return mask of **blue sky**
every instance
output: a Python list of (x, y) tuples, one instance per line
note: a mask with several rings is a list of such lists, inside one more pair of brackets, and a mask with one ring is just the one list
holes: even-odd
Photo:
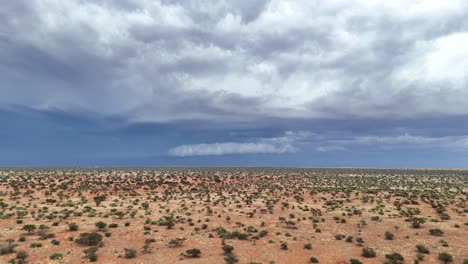
[(468, 2), (461, 0), (431, 1), (369, 1), (365, 0), (301, 1), (250, 0), (227, 1), (69, 0), (18, 0), (4, 3), (0, 11), (0, 166), (156, 166), (167, 165), (211, 166), (333, 166), (400, 167), (467, 167), (468, 146)]

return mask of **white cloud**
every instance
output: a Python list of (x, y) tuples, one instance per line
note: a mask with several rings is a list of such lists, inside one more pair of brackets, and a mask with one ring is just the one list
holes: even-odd
[(224, 155), (241, 154), (275, 154), (296, 152), (299, 150), (290, 144), (283, 144), (261, 143), (245, 143), (227, 142), (222, 143), (200, 144), (182, 145), (174, 148), (169, 151), (170, 155), (183, 157), (192, 156)]
[(463, 33), (456, 33), (440, 37), (434, 40), (418, 42), (412, 51), (414, 53), (413, 60), (408, 61), (406, 65), (397, 72), (399, 78), (403, 80), (414, 81), (423, 81), (427, 83), (444, 81), (452, 83), (451, 87), (456, 88), (464, 88), (459, 84), (468, 81), (467, 68), (468, 70), (468, 32)]
[(468, 149), (468, 136), (449, 136), (433, 137), (414, 135), (407, 133), (400, 135), (378, 135), (346, 136), (344, 133), (337, 137), (333, 137), (330, 135), (321, 135), (307, 131), (287, 131), (282, 135), (277, 137), (263, 138), (252, 138), (244, 142), (225, 142), (202, 144), (191, 144), (178, 146), (169, 150), (169, 154), (173, 156), (185, 157), (192, 156), (227, 155), (237, 154), (286, 153), (290, 153), (308, 150), (314, 150), (318, 152), (327, 152), (346, 151), (357, 147), (366, 146), (373, 148), (406, 148), (410, 147), (431, 148), (464, 149)]
[(383, 147), (387, 146), (404, 147), (412, 146), (427, 147), (433, 147), (457, 149), (464, 148), (468, 148), (468, 136), (449, 136), (433, 137), (413, 135), (406, 133), (405, 134), (393, 136), (379, 136), (375, 135), (359, 136), (353, 137), (349, 139), (335, 139), (328, 141), (339, 147), (342, 147), (356, 145), (366, 145), (376, 147)]
[(240, 154), (245, 154), (278, 153), (276, 154), (285, 153), (291, 153), (300, 151), (299, 145), (314, 138), (315, 134), (308, 131), (287, 131), (282, 135), (277, 137), (261, 138), (251, 139), (250, 142), (228, 142), (204, 144), (196, 144), (182, 145), (169, 150), (170, 155), (183, 157), (188, 156), (221, 155)]
[(444, 142), (448, 138), (427, 137), (421, 136), (414, 136), (406, 133), (402, 135), (396, 136), (363, 136), (357, 137), (352, 140), (354, 143), (363, 144), (428, 144)]
[(343, 147), (339, 146), (320, 146), (315, 149), (319, 152), (329, 152), (340, 151), (347, 150)]

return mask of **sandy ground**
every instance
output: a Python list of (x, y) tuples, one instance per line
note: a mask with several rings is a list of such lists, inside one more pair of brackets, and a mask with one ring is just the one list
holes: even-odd
[[(417, 255), (415, 245), (423, 244), (432, 252), (420, 263), (441, 263), (437, 258), (442, 251), (452, 254), (455, 263), (461, 263), (468, 258), (468, 219), (466, 215), (466, 194), (467, 174), (463, 171), (452, 174), (450, 180), (438, 178), (430, 173), (413, 176), (398, 172), (396, 177), (371, 171), (367, 173), (350, 171), (337, 175), (327, 171), (316, 174), (298, 172), (220, 171), (185, 171), (133, 171), (129, 170), (97, 171), (69, 171), (64, 177), (62, 171), (41, 172), (27, 171), (1, 171), (2, 183), (0, 187), (0, 200), (9, 205), (3, 209), (2, 217), (10, 213), (15, 215), (0, 220), (0, 244), (7, 246), (7, 239), (15, 239), (14, 252), (23, 250), (29, 253), (26, 263), (89, 263), (82, 251), (88, 248), (68, 239), (85, 232), (97, 232), (103, 235), (104, 246), (97, 251), (98, 263), (225, 263), (221, 240), (215, 229), (220, 226), (229, 231), (238, 231), (250, 234), (247, 240), (226, 239), (225, 243), (234, 246), (234, 254), (241, 263), (310, 263), (310, 258), (315, 257), (322, 263), (349, 263), (350, 258), (356, 258), (365, 263), (384, 263), (386, 254), (398, 252), (405, 258), (405, 263), (413, 263)], [(78, 216), (73, 213), (66, 219), (55, 218), (50, 220), (38, 217), (40, 208), (48, 207), (43, 216), (66, 209), (75, 212), (84, 212), (86, 205), (96, 211), (96, 216), (90, 217), (88, 212)], [(437, 222), (429, 220), (441, 218), (430, 204), (430, 199), (421, 198), (421, 190), (440, 195), (433, 198), (431, 202), (447, 203), (444, 207), (451, 219)], [(21, 229), (25, 224), (46, 225), (55, 238), (40, 240), (37, 230), (30, 234)], [(413, 228), (401, 212), (411, 208), (421, 210), (416, 216), (428, 219), (419, 229)], [(175, 225), (171, 229), (155, 224), (145, 224), (148, 218), (153, 222), (171, 214), (175, 217)], [(257, 240), (252, 238), (259, 232), (250, 233), (244, 229), (250, 226), (268, 231), (268, 235)], [(371, 247), (378, 253), (374, 259), (361, 257), (362, 247)], [(202, 252), (199, 258), (190, 258), (182, 255), (187, 249), (198, 248)], [(117, 228), (107, 228), (100, 232), (94, 225), (99, 221), (118, 224)], [(136, 258), (124, 259), (124, 247), (138, 250)], [(169, 241), (175, 238), (186, 238), (182, 246), (173, 248), (168, 246)], [(150, 244), (153, 252), (147, 254), (142, 251), (145, 240), (151, 238), (156, 241)], [(0, 263), (5, 263), (16, 257), (16, 252), (0, 256)], [(370, 181), (381, 189), (373, 194), (363, 192), (363, 188), (371, 188)], [(337, 234), (354, 237), (352, 243), (334, 239)], [(420, 204), (402, 204), (400, 211), (395, 205), (395, 201), (413, 200)], [(444, 231), (443, 236), (431, 236), (428, 231), (436, 227)], [(17, 223), (17, 210), (29, 212), (22, 219), (22, 223)], [(105, 195), (107, 199), (97, 206), (93, 198), (99, 195)], [(397, 195), (392, 189), (397, 188), (408, 193), (410, 198)], [(68, 231), (68, 223), (78, 223), (79, 231)], [(50, 260), (49, 256), (55, 253), (63, 254), (62, 260)], [(389, 241), (383, 236), (386, 231), (393, 233), (395, 238)], [(338, 205), (333, 208), (326, 205), (327, 201), (338, 201)], [(284, 221), (292, 221), (297, 228), (287, 228)], [(30, 248), (31, 242), (44, 244), (38, 248)], [(113, 183), (117, 176), (124, 179), (124, 183)], [(154, 179), (175, 182), (171, 183), (149, 182)], [(116, 210), (127, 213), (120, 219), (116, 214)], [(287, 242), (288, 249), (284, 250), (279, 247), (282, 242)], [(355, 242), (359, 236), (365, 241), (361, 246)], [(368, 224), (362, 228), (357, 226), (363, 219)], [(338, 187), (333, 190), (322, 190), (318, 187)], [(304, 248), (306, 243), (312, 243), (311, 251)], [(372, 221), (370, 217), (379, 215), (380, 221)], [(60, 245), (52, 245), (52, 239), (60, 240)], [(267, 211), (267, 201), (272, 201), (273, 206)], [(148, 202), (148, 211), (142, 207), (142, 202)], [(362, 202), (364, 195), (374, 201)], [(444, 248), (440, 240), (445, 240), (449, 246)], [(68, 185), (67, 190), (60, 187), (65, 181)], [(351, 214), (355, 209), (361, 211), (360, 215)], [(45, 199), (56, 199), (54, 203), (47, 203)], [(26, 237), (26, 242), (19, 242), (19, 237)], [(313, 216), (312, 208), (321, 214)], [(111, 232), (111, 237), (105, 237), (104, 232)], [(144, 226), (150, 229), (145, 235)], [(314, 218), (318, 220), (314, 229)], [(130, 226), (125, 226), (124, 222), (130, 222)], [(220, 175), (216, 181), (213, 175)], [(194, 225), (189, 224), (189, 217)], [(351, 190), (342, 189), (348, 186)]]

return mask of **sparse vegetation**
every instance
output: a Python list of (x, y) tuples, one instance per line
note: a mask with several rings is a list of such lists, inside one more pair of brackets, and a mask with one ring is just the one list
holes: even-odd
[(452, 255), (445, 252), (441, 253), (440, 253), (438, 257), (439, 260), (445, 263), (449, 263), (453, 262), (453, 257)]
[(194, 249), (190, 249), (186, 251), (186, 255), (189, 257), (199, 257), (201, 253), (201, 250), (200, 250), (196, 248), (192, 248)]
[(137, 254), (137, 251), (133, 249), (125, 248), (124, 251), (125, 258), (130, 259), (135, 258)]
[[(36, 261), (45, 263), (52, 259), (68, 263), (92, 262), (109, 263), (118, 262), (117, 258), (136, 258), (144, 264), (152, 259), (169, 262), (177, 258), (209, 257), (220, 263), (286, 263), (292, 257), (305, 263), (329, 263), (327, 252), (332, 249), (347, 248), (336, 252), (339, 260), (353, 264), (365, 263), (368, 258), (377, 263), (428, 262), (462, 263), (466, 257), (462, 255), (467, 223), (466, 195), (468, 180), (466, 171), (446, 170), (350, 169), (224, 168), (202, 168), (122, 169), (118, 168), (60, 169), (0, 169), (0, 219), (3, 229), (0, 244), (0, 263), (25, 263), (30, 253)], [(401, 250), (401, 254), (388, 252), (389, 247), (394, 250), (411, 248), (415, 251)], [(265, 257), (264, 248), (274, 249)], [(414, 241), (428, 241), (422, 245)], [(439, 253), (444, 248), (450, 253)]]
[(362, 251), (362, 256), (366, 258), (371, 258), (376, 257), (376, 251), (375, 253), (374, 249), (367, 247), (368, 248), (363, 248)]
[(97, 233), (81, 233), (78, 239), (74, 240), (79, 244), (80, 244), (88, 246), (97, 246), (102, 240), (102, 235), (101, 235)]

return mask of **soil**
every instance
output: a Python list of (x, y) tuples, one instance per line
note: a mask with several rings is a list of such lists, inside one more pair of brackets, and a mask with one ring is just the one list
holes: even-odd
[[(310, 263), (311, 256), (323, 263), (349, 263), (352, 258), (371, 264), (386, 262), (386, 254), (399, 253), (404, 257), (404, 263), (413, 263), (417, 256), (416, 245), (424, 245), (430, 251), (420, 263), (440, 263), (439, 254), (445, 252), (453, 256), (453, 263), (461, 263), (468, 258), (468, 220), (467, 216), (468, 170), (328, 169), (232, 168), (118, 168), (6, 169), (0, 170), (0, 245), (7, 248), (9, 239), (13, 239), (12, 253), (0, 254), (0, 263), (6, 263), (17, 256), (17, 252), (25, 250), (28, 254), (25, 263), (86, 263), (91, 262), (82, 251), (90, 247), (78, 244), (75, 240), (83, 233), (100, 233), (103, 237), (102, 244), (97, 251), (97, 263), (225, 263), (222, 243), (234, 246), (232, 253), (239, 263)], [(365, 247), (375, 249), (376, 257), (366, 258), (361, 255)], [(124, 248), (136, 249), (136, 257), (128, 260), (125, 256)], [(193, 248), (201, 249), (199, 257), (188, 257), (186, 251)], [(49, 238), (41, 239), (39, 225), (46, 225)], [(411, 221), (415, 217), (424, 219), (420, 228), (413, 228)], [(169, 246), (169, 241), (181, 237), (182, 245), (174, 247)], [(22, 228), (30, 223), (38, 227), (30, 234)], [(151, 252), (144, 252), (143, 247), (147, 239), (155, 239), (149, 245)], [(443, 230), (442, 236), (430, 235), (431, 228)], [(99, 230), (94, 224), (100, 221), (107, 223), (105, 230)], [(69, 231), (69, 223), (76, 223), (80, 228), (76, 231)], [(58, 260), (51, 260), (50, 255), (60, 253), (64, 256)], [(102, 196), (106, 199), (98, 205), (93, 198)], [(391, 241), (384, 236), (387, 231), (395, 235)], [(220, 226), (229, 232), (223, 240)], [(31, 248), (32, 243), (42, 243), (41, 247)], [(168, 229), (165, 219), (174, 224)], [(234, 230), (246, 237), (233, 235)], [(281, 243), (287, 244), (287, 249), (281, 249)], [(337, 240), (336, 235), (344, 235), (343, 239)], [(312, 249), (303, 248), (310, 242)], [(267, 231), (266, 235), (260, 236), (260, 231)], [(58, 245), (52, 244), (52, 240), (60, 241)], [(363, 243), (357, 243), (357, 238), (362, 238)]]

